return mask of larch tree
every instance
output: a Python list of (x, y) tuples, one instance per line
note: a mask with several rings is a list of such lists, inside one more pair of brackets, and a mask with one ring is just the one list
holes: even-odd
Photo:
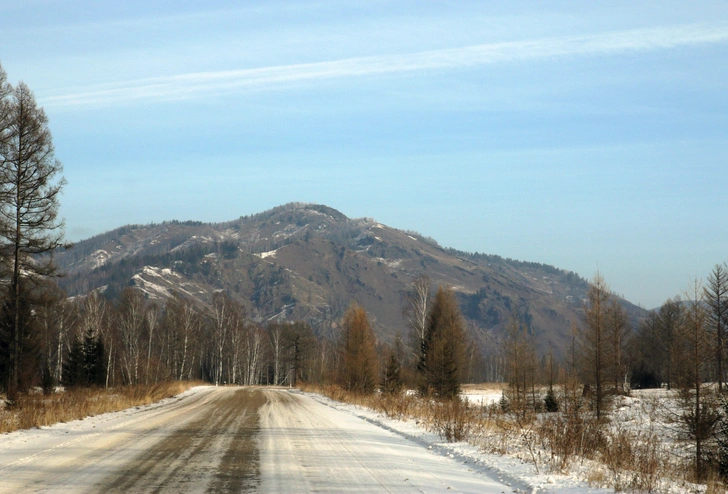
[(45, 112), (37, 105), (32, 91), (22, 82), (8, 92), (7, 85), (1, 80), (2, 92), (7, 94), (2, 100), (0, 111), (0, 192), (2, 199), (0, 206), (0, 246), (8, 273), (5, 330), (8, 337), (8, 349), (7, 390), (9, 399), (14, 399), (23, 383), (19, 380), (20, 361), (23, 355), (21, 330), (30, 326), (20, 318), (33, 313), (21, 311), (23, 295), (31, 292), (21, 285), (31, 285), (54, 274), (55, 268), (50, 253), (63, 243), (63, 222), (58, 219), (59, 196), (66, 181), (61, 177), (62, 165), (55, 157), (51, 134)]
[(460, 391), (461, 371), (463, 359), (465, 337), (462, 318), (454, 293), (451, 289), (439, 287), (428, 314), (426, 330), (423, 349), (418, 366), (418, 371), (420, 380), (419, 389), (421, 394), (431, 394), (439, 398), (449, 399), (457, 397)]
[(608, 364), (606, 367), (613, 383), (615, 392), (624, 393), (624, 380), (626, 372), (624, 364), (624, 348), (626, 340), (630, 332), (629, 322), (627, 312), (618, 301), (612, 300), (607, 306), (605, 315), (606, 329), (606, 336), (608, 355)]
[(342, 338), (342, 372), (343, 384), (346, 389), (359, 393), (368, 394), (374, 391), (378, 382), (378, 363), (376, 349), (376, 341), (365, 310), (357, 304), (352, 304), (345, 314), (342, 323), (343, 334)]
[(511, 314), (503, 347), (506, 364), (506, 380), (508, 384), (508, 400), (512, 410), (525, 416), (528, 406), (528, 389), (533, 389), (536, 370), (535, 360), (536, 356), (534, 342), (530, 336), (523, 315), (514, 309)]
[(728, 326), (728, 270), (725, 264), (715, 265), (708, 278), (705, 290), (705, 297), (709, 310), (709, 323), (714, 343), (715, 380), (717, 381), (719, 392), (723, 394), (723, 384), (725, 380), (725, 348), (726, 326)]
[(706, 377), (706, 363), (710, 362), (711, 352), (711, 343), (708, 331), (708, 312), (705, 304), (703, 288), (699, 280), (695, 280), (686, 293), (686, 305), (685, 316), (682, 321), (681, 337), (684, 364), (681, 374), (681, 384), (687, 395), (691, 398), (686, 412), (682, 417), (690, 435), (695, 440), (695, 476), (699, 482), (705, 478), (706, 460), (705, 443), (712, 437), (717, 417), (708, 407), (709, 396), (703, 388), (703, 382)]
[(602, 275), (598, 271), (590, 284), (587, 294), (587, 302), (585, 308), (585, 326), (583, 334), (584, 354), (587, 374), (595, 385), (594, 396), (595, 411), (598, 419), (604, 414), (604, 398), (605, 394), (604, 383), (607, 346), (607, 311), (610, 299), (609, 289)]

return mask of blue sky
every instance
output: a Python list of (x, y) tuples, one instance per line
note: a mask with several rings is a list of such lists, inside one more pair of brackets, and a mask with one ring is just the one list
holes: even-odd
[(224, 221), (293, 201), (324, 203), (351, 217), (369, 216), (396, 228), (417, 230), (446, 246), (555, 265), (590, 278), (598, 268), (615, 291), (651, 309), (687, 287), (691, 277), (705, 277), (714, 264), (728, 260), (728, 5), (724, 1), (684, 2), (495, 2), (441, 1), (95, 2), (35, 0), (0, 4), (0, 60), (11, 82), (26, 81), (49, 116), (58, 158), (63, 162), (68, 183), (61, 201), (69, 239), (78, 240), (125, 224), (178, 219)]

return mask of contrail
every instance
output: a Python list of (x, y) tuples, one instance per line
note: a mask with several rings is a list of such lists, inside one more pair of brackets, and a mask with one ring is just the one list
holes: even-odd
[(64, 94), (44, 98), (42, 102), (47, 107), (90, 106), (110, 106), (136, 101), (157, 101), (191, 99), (208, 95), (253, 90), (277, 89), (286, 84), (322, 80), (434, 70), (454, 69), (512, 62), (522, 62), (579, 56), (594, 56), (657, 50), (701, 44), (721, 43), (728, 40), (728, 26), (692, 26), (640, 29), (585, 36), (571, 36), (486, 44), (397, 55), (360, 57), (325, 62), (307, 63), (247, 69), (191, 73), (172, 76), (132, 80), (83, 88)]

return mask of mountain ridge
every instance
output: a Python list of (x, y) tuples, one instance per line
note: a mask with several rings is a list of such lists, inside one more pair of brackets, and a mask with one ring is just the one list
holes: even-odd
[[(220, 223), (170, 221), (157, 224), (123, 226), (79, 242), (73, 248), (56, 254), (56, 261), (66, 276), (59, 282), (70, 296), (82, 295), (92, 290), (103, 290), (110, 299), (128, 284), (140, 288), (150, 299), (162, 301), (175, 291), (205, 307), (215, 291), (222, 290), (245, 305), (251, 318), (262, 323), (275, 319), (308, 321), (319, 334), (334, 334), (343, 311), (354, 300), (367, 309), (378, 337), (386, 341), (408, 332), (402, 313), (405, 295), (413, 279), (422, 273), (429, 276), (434, 286), (449, 285), (456, 293), (471, 336), (487, 354), (496, 352), (512, 311), (520, 310), (542, 354), (552, 342), (559, 352), (569, 342), (571, 321), (579, 322), (588, 283), (576, 273), (540, 263), (507, 259), (493, 255), (466, 252), (440, 246), (437, 242), (416, 232), (394, 229), (369, 218), (349, 218), (335, 209), (321, 204), (289, 203), (263, 212)], [(634, 321), (646, 311), (621, 299)]]

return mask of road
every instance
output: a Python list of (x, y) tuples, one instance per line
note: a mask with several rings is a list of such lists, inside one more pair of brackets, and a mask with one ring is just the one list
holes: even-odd
[(336, 410), (294, 390), (265, 388), (205, 387), (160, 405), (0, 437), (0, 492), (153, 492), (157, 493), (204, 492), (392, 492), (396, 493), (463, 492), (495, 493), (510, 492), (510, 488), (469, 470), (459, 462), (431, 452), (422, 446), (346, 412)]

